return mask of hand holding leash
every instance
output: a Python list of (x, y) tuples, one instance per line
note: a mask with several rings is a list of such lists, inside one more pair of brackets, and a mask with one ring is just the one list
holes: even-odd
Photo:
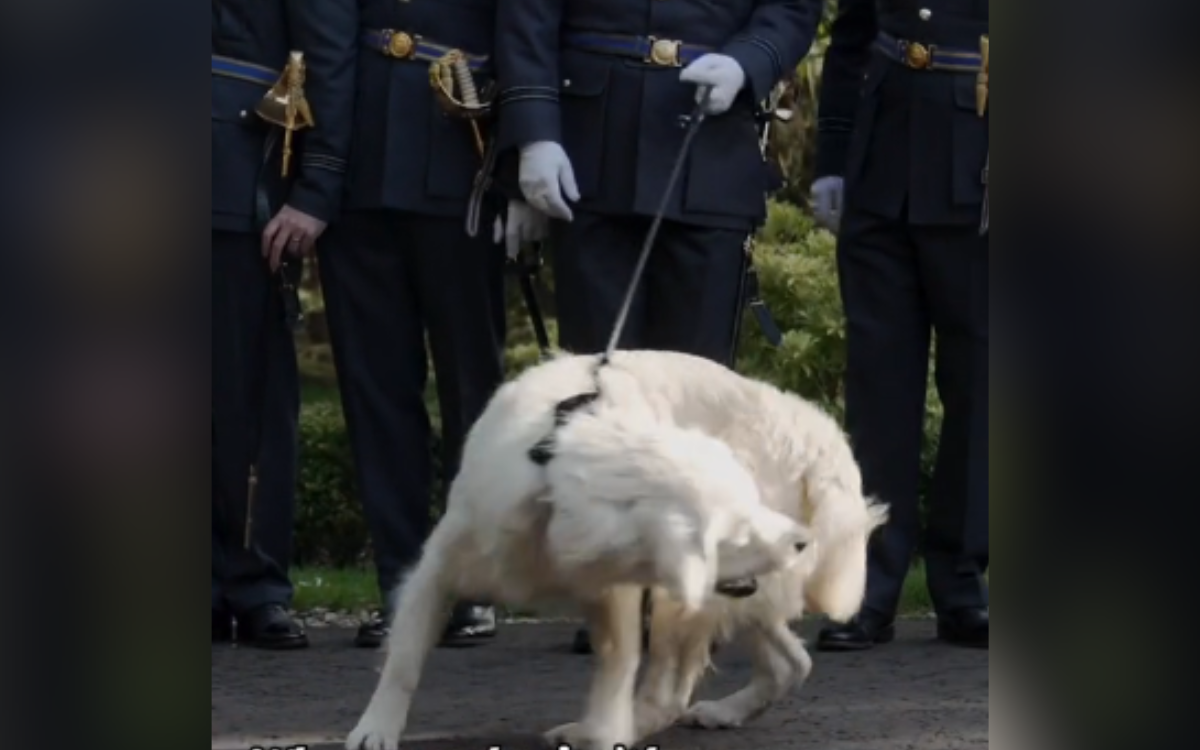
[(704, 103), (704, 113), (708, 115), (720, 115), (728, 110), (745, 84), (745, 73), (738, 62), (730, 56), (711, 53), (698, 58), (683, 70), (680, 76), (680, 81), (698, 84), (696, 100)]

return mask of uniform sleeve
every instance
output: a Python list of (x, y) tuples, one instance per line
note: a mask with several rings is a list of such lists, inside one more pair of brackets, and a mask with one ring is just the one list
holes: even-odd
[(832, 25), (830, 41), (824, 58), (818, 107), (817, 140), (815, 176), (843, 175), (860, 92), (872, 44), (877, 34), (877, 22), (874, 0), (839, 0), (837, 14)]
[(288, 13), (293, 50), (303, 51), (306, 64), (305, 92), (312, 110), (315, 125), (304, 133), (303, 149), (299, 156), (299, 169), (288, 195), (287, 205), (328, 223), (339, 213), (352, 134), (356, 78), (358, 19), (357, 0), (288, 0)]
[(497, 147), (504, 150), (539, 141), (561, 142), (559, 106), (559, 67), (558, 62), (559, 30), (564, 0), (498, 0), (494, 53), (498, 88), (497, 101), (498, 132)]
[(790, 78), (796, 67), (810, 49), (815, 39), (824, 6), (824, 0), (759, 0), (748, 25), (720, 51), (739, 62), (746, 76), (746, 85), (756, 102), (767, 98), (780, 79)]

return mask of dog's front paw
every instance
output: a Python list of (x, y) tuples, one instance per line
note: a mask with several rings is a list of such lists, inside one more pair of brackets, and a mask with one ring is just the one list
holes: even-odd
[(346, 750), (399, 750), (399, 743), (403, 728), (398, 720), (391, 720), (386, 717), (374, 716), (369, 713), (362, 717), (358, 724), (350, 734), (345, 744)]
[(545, 732), (543, 736), (549, 747), (555, 750), (565, 745), (568, 750), (611, 750), (618, 745), (629, 746), (630, 740), (616, 737), (598, 736), (598, 733), (588, 729), (583, 723), (568, 723)]
[(667, 706), (641, 701), (635, 705), (635, 731), (638, 738), (644, 738), (668, 728), (674, 724), (682, 712), (673, 706)]
[(685, 726), (708, 729), (724, 729), (740, 727), (742, 723), (742, 717), (722, 701), (700, 701), (693, 705), (684, 715), (678, 723)]

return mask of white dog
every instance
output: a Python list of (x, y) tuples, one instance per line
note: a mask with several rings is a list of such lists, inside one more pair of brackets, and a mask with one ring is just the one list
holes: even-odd
[[(547, 732), (548, 739), (582, 750), (627, 746), (683, 716), (694, 685), (708, 663), (709, 641), (747, 622), (764, 636), (755, 640), (756, 673), (751, 686), (721, 703), (697, 705), (687, 717), (701, 726), (732, 726), (760, 711), (808, 669), (811, 661), (786, 623), (802, 611), (804, 600), (836, 619), (847, 619), (859, 608), (865, 584), (865, 538), (885, 519), (884, 510), (862, 498), (859, 472), (840, 429), (829, 417), (800, 399), (694, 356), (664, 352), (619, 352), (601, 368), (595, 356), (565, 356), (536, 367), (501, 388), (470, 432), (444, 515), (399, 596), (384, 668), (371, 702), (346, 742), (350, 750), (396, 750), (426, 657), (443, 626), (453, 599), (483, 599), (514, 606), (564, 596), (581, 604), (599, 660), (582, 721)], [(634, 686), (640, 659), (640, 601), (643, 587), (655, 590), (650, 667), (634, 705)], [(760, 580), (758, 595), (738, 602), (711, 595), (718, 583), (747, 576)], [(547, 448), (545, 464), (531, 459), (539, 443)], [(575, 410), (561, 408), (575, 398)]]

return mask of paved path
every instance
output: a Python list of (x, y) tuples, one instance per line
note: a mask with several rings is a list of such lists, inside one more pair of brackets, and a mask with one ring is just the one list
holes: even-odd
[[(714, 732), (676, 728), (653, 738), (661, 750), (817, 750), (953, 750), (988, 747), (988, 653), (946, 646), (932, 640), (933, 622), (922, 620), (902, 623), (895, 643), (865, 654), (814, 654), (815, 668), (809, 682), (745, 729)], [(542, 750), (536, 733), (574, 719), (581, 708), (591, 660), (566, 651), (574, 625), (564, 624), (514, 624), (504, 627), (494, 642), (477, 648), (434, 651), (411, 713), (405, 750), (485, 750), (498, 743), (506, 750)], [(374, 689), (381, 654), (350, 648), (351, 630), (312, 630), (310, 650), (290, 653), (270, 653), (215, 644), (211, 650), (213, 750), (308, 746), (308, 750), (334, 750), (357, 719)], [(698, 692), (701, 698), (719, 697), (743, 685), (749, 674), (748, 659), (733, 646), (716, 654), (717, 673), (708, 676)], [(815, 623), (801, 630), (811, 640)]]

